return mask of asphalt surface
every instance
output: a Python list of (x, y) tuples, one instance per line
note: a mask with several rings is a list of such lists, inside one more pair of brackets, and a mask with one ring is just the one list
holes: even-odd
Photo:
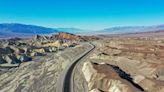
[(93, 51), (95, 47), (91, 42), (90, 44), (92, 47), (85, 52), (79, 57), (74, 60), (62, 73), (60, 76), (59, 81), (58, 79), (58, 84), (56, 85), (58, 85), (56, 89), (56, 92), (73, 92), (73, 79), (72, 81), (73, 78), (72, 77), (73, 71), (76, 65), (81, 61), (87, 57), (91, 52), (92, 51)]

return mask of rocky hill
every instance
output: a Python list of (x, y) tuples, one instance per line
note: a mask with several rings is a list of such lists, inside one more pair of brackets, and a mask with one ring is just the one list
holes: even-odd
[(82, 41), (89, 41), (98, 40), (101, 38), (94, 36), (82, 36), (69, 33), (65, 32), (59, 32), (59, 33), (52, 36), (51, 35), (51, 39), (55, 39), (53, 38), (58, 39), (62, 39), (69, 40)]
[(81, 38), (81, 37), (73, 34), (64, 32), (61, 32), (57, 34), (51, 37), (53, 37), (59, 39), (73, 40), (80, 40)]

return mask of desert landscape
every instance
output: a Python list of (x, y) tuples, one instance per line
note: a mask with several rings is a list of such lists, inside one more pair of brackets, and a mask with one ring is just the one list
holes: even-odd
[(58, 86), (62, 80), (59, 80), (60, 78), (65, 76), (61, 76), (63, 71), (72, 63), (76, 61), (85, 54), (92, 48), (92, 45), (86, 40), (91, 39), (95, 40), (94, 39), (93, 37), (85, 37), (85, 39), (82, 37), (67, 33), (60, 33), (49, 37), (48, 36), (44, 36), (36, 35), (35, 37), (26, 39), (16, 38), (9, 39), (5, 40), (1, 40), (0, 57), (0, 91), (3, 92), (14, 92), (12, 91), (19, 92), (29, 92), (27, 91), (36, 92), (57, 92), (59, 86)]
[(163, 60), (164, 44), (164, 38), (161, 36), (152, 35), (153, 33), (157, 33), (159, 32), (143, 33), (151, 35), (146, 37), (141, 36), (142, 32), (137, 36), (131, 36), (132, 34), (123, 35), (107, 36), (81, 36), (63, 32), (50, 36), (45, 36), (37, 35), (31, 38), (15, 38), (3, 40), (0, 41), (0, 91), (3, 92), (164, 92), (164, 74), (163, 70), (164, 68)]
[(99, 43), (96, 48), (95, 53), (91, 55), (89, 59), (83, 64), (82, 71), (86, 80), (88, 84), (88, 86), (89, 92), (162, 92), (164, 91), (164, 87), (163, 78), (164, 78), (163, 73), (164, 66), (163, 65), (163, 54), (162, 56), (163, 51), (162, 49), (164, 45), (163, 42), (163, 38), (153, 37), (154, 38), (130, 37), (122, 37), (118, 38), (112, 37), (114, 38), (109, 38), (102, 40), (104, 41), (99, 41)]
[(164, 0), (0, 0), (0, 92), (164, 92)]

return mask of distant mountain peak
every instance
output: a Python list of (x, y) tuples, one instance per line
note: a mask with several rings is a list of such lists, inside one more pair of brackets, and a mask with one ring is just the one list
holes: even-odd
[(105, 34), (116, 34), (129, 33), (144, 32), (157, 31), (164, 30), (164, 25), (156, 25), (152, 26), (127, 26), (117, 27), (107, 28), (103, 30), (97, 32), (99, 33), (102, 34), (100, 33)]
[(40, 26), (30, 25), (15, 23), (4, 23), (0, 24), (0, 33), (1, 35), (0, 39), (2, 37), (15, 37), (19, 36), (17, 37), (22, 36), (32, 36), (36, 34), (44, 34), (57, 33), (58, 31), (56, 29), (43, 27)]

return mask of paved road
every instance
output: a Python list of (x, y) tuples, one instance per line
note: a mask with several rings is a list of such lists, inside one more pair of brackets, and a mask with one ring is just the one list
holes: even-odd
[(72, 80), (73, 82), (72, 78), (72, 74), (73, 70), (77, 64), (78, 63), (82, 60), (86, 58), (87, 57), (90, 52), (91, 54), (91, 50), (92, 52), (95, 48), (95, 47), (91, 42), (90, 44), (92, 47), (84, 53), (73, 62), (64, 70), (60, 76), (60, 77), (58, 81), (58, 82), (57, 86), (58, 84), (56, 92), (73, 92), (73, 83)]
[(85, 76), (83, 74), (82, 69), (84, 62), (86, 62), (89, 58), (90, 55), (94, 53), (91, 53), (95, 50), (91, 50), (93, 51), (89, 52), (89, 54), (87, 54), (84, 58), (79, 61), (78, 62), (74, 68), (71, 76), (71, 81), (72, 83), (70, 84), (74, 86), (71, 86), (71, 92), (88, 92), (88, 87), (87, 83), (85, 79)]

